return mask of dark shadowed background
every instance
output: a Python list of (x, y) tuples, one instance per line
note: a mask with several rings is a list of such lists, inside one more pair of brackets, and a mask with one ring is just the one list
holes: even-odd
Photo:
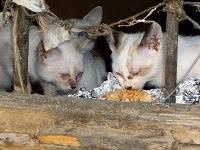
[[(93, 8), (99, 5), (103, 7), (103, 23), (111, 23), (127, 17), (148, 8), (149, 7), (157, 4), (164, 0), (46, 0), (46, 1), (50, 7), (51, 11), (53, 11), (55, 14), (63, 19), (74, 18), (81, 18)], [(188, 35), (193, 34), (200, 34), (200, 31), (193, 29), (193, 25), (188, 21), (182, 21), (184, 22), (180, 23), (180, 28), (179, 33)], [(185, 7), (186, 13), (194, 19), (200, 23), (200, 13), (196, 7), (189, 6)], [(161, 24), (163, 30), (165, 30), (165, 22), (166, 14), (161, 11), (159, 12), (155, 12), (151, 17), (151, 19), (153, 19), (159, 23)], [(187, 1), (194, 1), (198, 2), (200, 0), (184, 0)], [(1, 0), (1, 4), (2, 2), (4, 0)], [(1, 10), (3, 8), (1, 7), (0, 7)]]
[[(127, 17), (148, 8), (149, 7), (157, 4), (163, 0), (47, 0), (45, 1), (49, 4), (50, 8), (55, 14), (64, 19), (71, 18), (75, 18), (73, 17), (79, 18), (83, 17), (88, 11), (95, 7), (99, 5), (103, 7), (103, 23), (111, 23)], [(190, 34), (200, 34), (200, 31), (193, 29), (193, 25), (187, 21), (183, 21), (180, 25), (180, 33), (183, 34), (189, 35)], [(200, 12), (198, 12), (197, 8), (189, 6), (188, 5), (185, 9), (187, 14), (200, 23)], [(162, 25), (163, 30), (165, 30), (165, 21), (166, 15), (161, 10), (160, 12), (154, 13), (151, 18), (158, 22)], [(196, 1), (198, 2), (200, 0), (189, 0), (192, 1)]]
[(80, 17), (87, 13), (90, 10), (98, 5), (103, 7), (103, 14), (104, 12), (103, 22), (108, 23), (110, 23), (118, 20), (124, 18), (151, 6), (155, 4), (157, 0), (109, 0), (71, 0), (73, 1), (67, 0), (47, 0), (47, 2), (50, 6), (52, 11), (53, 11), (59, 16), (66, 19), (67, 18)]

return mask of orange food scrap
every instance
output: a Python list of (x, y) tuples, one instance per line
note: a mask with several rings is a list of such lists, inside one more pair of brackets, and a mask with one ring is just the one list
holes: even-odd
[(136, 101), (148, 102), (152, 102), (153, 100), (154, 99), (150, 96), (152, 95), (150, 95), (144, 91), (134, 90), (116, 90), (118, 91), (110, 92), (107, 93), (102, 97), (108, 100), (117, 101), (121, 101), (125, 102)]
[(65, 146), (79, 147), (80, 145), (80, 144), (76, 137), (67, 136), (59, 135), (42, 135), (44, 136), (39, 136), (39, 139), (40, 143), (49, 144), (53, 144)]

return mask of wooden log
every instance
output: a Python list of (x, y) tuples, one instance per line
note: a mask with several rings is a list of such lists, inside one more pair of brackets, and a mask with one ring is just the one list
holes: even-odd
[(166, 45), (165, 50), (166, 54), (165, 65), (165, 80), (166, 94), (165, 92), (166, 97), (169, 96), (168, 99), (168, 100), (166, 101), (175, 103), (175, 90), (174, 92), (170, 97), (169, 95), (171, 94), (176, 87), (177, 69), (177, 56), (178, 38), (178, 32), (179, 26), (178, 28), (179, 20), (179, 15), (183, 10), (182, 6), (183, 4), (182, 0), (165, 0), (166, 6), (167, 15), (166, 26)]
[[(3, 144), (0, 141), (0, 148), (3, 148), (7, 146), (13, 147), (18, 146), (22, 147), (39, 149), (38, 147), (49, 150), (54, 149), (105, 149), (128, 149), (149, 150), (184, 149), (182, 150), (200, 149), (200, 105), (188, 105), (147, 103), (133, 102), (124, 103), (107, 101), (101, 100), (81, 99), (62, 97), (50, 97), (34, 95), (16, 95), (18, 94), (9, 95), (5, 94), (0, 96), (0, 139), (6, 139)], [(64, 141), (57, 141), (55, 146), (55, 139), (59, 140), (59, 138), (65, 136), (69, 141), (64, 143), (73, 143), (71, 147), (60, 145), (58, 145)], [(52, 139), (47, 142), (40, 141), (40, 137), (53, 137), (53, 143), (51, 144)]]
[(16, 14), (15, 16), (13, 30), (13, 36), (14, 54), (14, 91), (25, 93), (27, 92), (27, 81), (28, 63), (28, 58), (29, 40), (29, 35), (30, 23), (30, 19), (26, 16), (22, 6), (17, 6)]

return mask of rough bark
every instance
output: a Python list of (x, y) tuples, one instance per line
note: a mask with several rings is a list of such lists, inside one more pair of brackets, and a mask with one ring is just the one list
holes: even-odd
[(166, 4), (167, 17), (166, 24), (166, 45), (165, 52), (166, 50), (165, 65), (165, 80), (166, 94), (165, 92), (166, 97), (169, 96), (168, 100), (166, 101), (171, 102), (175, 102), (175, 91), (170, 97), (169, 95), (173, 92), (176, 87), (177, 71), (177, 57), (178, 39), (178, 32), (179, 26), (178, 28), (180, 18), (179, 17), (180, 12), (184, 11), (182, 9), (183, 2), (181, 1), (183, 0), (165, 0)]
[(13, 30), (13, 34), (14, 52), (14, 69), (15, 67), (14, 76), (14, 90), (18, 92), (25, 93), (27, 92), (27, 81), (28, 63), (28, 57), (29, 41), (29, 37), (30, 21), (25, 14), (22, 7), (18, 6), (17, 7), (16, 15), (15, 17)]
[[(193, 148), (200, 149), (200, 105), (180, 105), (174, 104), (168, 105), (152, 103), (120, 103), (101, 100), (77, 99), (62, 97), (51, 97), (32, 95), (1, 95), (0, 100), (0, 148), (20, 146), (26, 149), (32, 147), (32, 149), (80, 149), (125, 149), (148, 150), (184, 149), (185, 150)], [(49, 135), (63, 135), (75, 137), (81, 145), (77, 147), (70, 146), (72, 147), (50, 144), (43, 144), (39, 139), (39, 137)], [(4, 139), (3, 143), (1, 144), (2, 139)]]

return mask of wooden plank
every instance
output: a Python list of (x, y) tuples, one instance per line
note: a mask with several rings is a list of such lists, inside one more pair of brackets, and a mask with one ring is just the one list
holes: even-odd
[[(133, 102), (123, 103), (100, 100), (81, 99), (62, 97), (50, 97), (34, 95), (16, 95), (18, 94), (9, 95), (5, 94), (0, 96), (0, 133), (17, 133), (24, 137), (24, 134), (28, 134), (34, 142), (34, 146), (55, 146), (54, 144), (44, 144), (40, 145), (38, 141), (40, 136), (67, 136), (74, 137), (80, 143), (80, 147), (75, 149), (138, 149), (142, 150), (169, 149), (176, 149), (180, 148), (184, 149), (191, 148), (200, 148), (200, 105), (183, 105), (173, 104), (169, 105), (165, 104)], [(32, 142), (23, 143), (24, 146), (30, 146)], [(65, 147), (62, 149), (69, 149), (71, 148), (63, 146)], [(58, 145), (61, 142), (57, 142)]]
[[(166, 4), (167, 17), (166, 24), (166, 45), (165, 49), (166, 55), (165, 64), (165, 83), (166, 91), (165, 95), (168, 96), (170, 95), (172, 91), (176, 88), (177, 69), (177, 57), (178, 39), (178, 32), (179, 26), (178, 28), (179, 22), (179, 12), (182, 11), (182, 7), (183, 3), (182, 0), (165, 0)], [(168, 100), (166, 101), (175, 103), (175, 93), (176, 95), (175, 91), (168, 99)]]

